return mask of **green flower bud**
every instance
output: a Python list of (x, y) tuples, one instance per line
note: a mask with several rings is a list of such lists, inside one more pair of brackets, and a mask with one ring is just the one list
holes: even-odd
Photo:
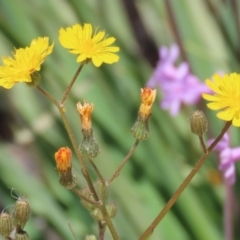
[(85, 238), (85, 240), (97, 240), (97, 237), (94, 235), (87, 235)]
[(27, 200), (28, 199), (23, 198), (19, 198), (16, 202), (11, 212), (12, 221), (14, 226), (21, 229), (24, 228), (25, 225), (29, 218), (31, 211), (30, 206)]
[(12, 220), (10, 215), (7, 213), (4, 212), (0, 214), (0, 235), (5, 236), (3, 237), (8, 237), (11, 232), (12, 232), (13, 228)]
[(29, 237), (26, 231), (21, 230), (19, 231), (15, 234), (15, 240), (29, 240)]
[[(94, 201), (95, 201), (93, 195), (88, 187), (85, 188), (80, 190), (81, 194), (85, 196), (86, 198), (91, 200)], [(88, 202), (83, 199), (81, 199), (81, 203), (82, 203), (84, 207), (90, 210), (94, 210), (92, 209), (96, 208), (96, 206)]]
[(190, 125), (192, 133), (197, 134), (195, 135), (202, 136), (203, 134), (203, 133), (207, 132), (208, 128), (208, 123), (206, 118), (203, 112), (199, 110), (192, 112), (189, 117)]
[(79, 149), (83, 157), (84, 158), (88, 158), (92, 159), (96, 157), (100, 152), (99, 147), (95, 140), (93, 136), (93, 130), (91, 129), (88, 130), (82, 129), (83, 137), (83, 139), (79, 147)]

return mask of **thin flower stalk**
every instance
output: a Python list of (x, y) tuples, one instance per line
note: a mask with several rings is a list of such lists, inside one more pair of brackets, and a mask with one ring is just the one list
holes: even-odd
[(149, 238), (152, 234), (154, 230), (167, 213), (171, 208), (173, 205), (177, 200), (181, 194), (189, 184), (190, 183), (192, 179), (199, 170), (206, 160), (209, 154), (214, 148), (217, 144), (222, 138), (233, 122), (229, 121), (224, 126), (220, 134), (208, 148), (206, 153), (200, 158), (195, 166), (183, 182), (172, 196), (170, 199), (161, 211), (150, 225), (140, 237), (139, 240), (144, 240)]
[(111, 183), (119, 176), (120, 172), (124, 166), (128, 161), (136, 149), (137, 147), (140, 142), (141, 141), (137, 140), (136, 141), (133, 146), (130, 150), (129, 152), (123, 160), (122, 162), (115, 172), (112, 176), (107, 182), (107, 186), (108, 185)]
[(93, 168), (97, 174), (99, 178), (104, 186), (106, 185), (106, 182), (102, 175), (97, 167), (94, 163), (92, 159), (89, 159), (89, 161)]
[(72, 79), (65, 92), (64, 93), (63, 97), (61, 101), (60, 105), (63, 106), (71, 89), (76, 80), (84, 65), (84, 61), (79, 67), (75, 74), (74, 75)]
[[(37, 86), (37, 89), (42, 93), (51, 101), (55, 104), (58, 109), (60, 113), (65, 127), (67, 131), (72, 144), (78, 159), (82, 168), (82, 172), (86, 180), (96, 202), (100, 201), (99, 200), (99, 199), (96, 192), (92, 182), (90, 178), (89, 174), (83, 159), (79, 151), (78, 150), (78, 146), (75, 138), (71, 128), (66, 117), (64, 109), (57, 100), (46, 91), (39, 86)], [(106, 208), (104, 205), (98, 206), (101, 211), (108, 227), (112, 235), (114, 240), (119, 240), (119, 238), (115, 228), (111, 220), (108, 215)]]

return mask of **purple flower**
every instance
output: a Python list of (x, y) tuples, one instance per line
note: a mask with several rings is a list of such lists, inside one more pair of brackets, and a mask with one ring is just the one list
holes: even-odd
[(179, 55), (179, 47), (175, 44), (168, 49), (166, 46), (161, 47), (159, 51), (159, 55), (160, 59), (154, 72), (147, 84), (149, 87), (153, 88), (158, 84), (162, 90), (163, 94), (163, 98), (160, 106), (164, 109), (169, 109), (171, 115), (173, 116), (177, 115), (180, 109), (181, 104), (192, 105), (197, 103), (200, 99), (203, 92), (209, 92), (209, 90), (205, 84), (206, 83), (201, 83), (197, 77), (190, 73), (189, 66), (185, 61), (176, 66), (174, 64), (177, 59)]
[[(235, 162), (240, 160), (240, 147), (235, 148), (231, 148), (230, 145), (230, 137), (228, 133), (225, 133), (224, 137), (223, 137), (213, 150), (217, 151), (219, 154), (219, 159), (220, 157), (219, 166), (219, 171), (220, 169), (223, 173), (223, 176), (226, 181), (229, 185), (233, 185), (234, 184), (236, 179), (235, 172)], [(213, 141), (214, 140), (209, 140), (210, 145)]]

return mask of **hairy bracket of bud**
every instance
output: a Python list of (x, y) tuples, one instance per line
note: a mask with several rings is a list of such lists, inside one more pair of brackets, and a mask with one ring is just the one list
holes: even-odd
[(4, 212), (0, 214), (0, 235), (5, 236), (3, 237), (8, 237), (11, 232), (12, 232), (13, 228), (12, 220), (10, 215), (7, 213)]
[[(112, 218), (116, 216), (117, 212), (117, 208), (115, 204), (113, 203), (109, 203), (111, 204), (107, 204), (106, 207), (107, 212), (109, 217)], [(98, 221), (104, 221), (104, 218), (99, 208), (97, 208), (93, 210), (91, 214), (94, 219)]]
[(85, 238), (85, 240), (97, 240), (97, 237), (94, 235), (87, 235)]
[(15, 234), (15, 240), (29, 240), (29, 237), (26, 231), (21, 230), (19, 231)]
[(195, 135), (202, 136), (206, 131), (207, 133), (208, 127), (208, 122), (206, 118), (206, 117), (202, 111), (198, 110), (192, 112), (189, 117), (190, 125), (192, 133), (197, 134)]
[[(80, 191), (82, 195), (84, 195), (86, 198), (91, 200), (94, 201), (94, 199), (93, 195), (88, 187), (85, 188)], [(85, 208), (89, 210), (94, 210), (92, 209), (96, 208), (96, 206), (90, 203), (83, 199), (81, 199), (81, 202)]]
[(71, 157), (72, 159), (72, 151), (67, 147), (62, 147), (54, 155), (59, 176), (59, 181), (61, 185), (69, 189), (71, 189), (75, 187), (76, 185), (76, 179), (72, 172)]
[(96, 157), (100, 152), (99, 146), (98, 145), (95, 140), (93, 135), (93, 131), (92, 129), (86, 130), (82, 129), (83, 137), (83, 139), (79, 146), (79, 149), (83, 157), (83, 158), (87, 158), (92, 159)]
[(106, 185), (106, 183), (104, 183), (100, 180), (99, 179), (96, 183), (96, 186), (95, 184), (97, 195), (99, 196), (100, 200), (104, 202), (105, 201), (107, 200), (108, 196), (108, 189)]
[(147, 139), (148, 135), (149, 137), (149, 132), (148, 121), (151, 115), (151, 111), (154, 100), (155, 102), (156, 94), (156, 89), (153, 90), (148, 87), (147, 88), (141, 89), (141, 100), (142, 102), (138, 113), (138, 117), (136, 121), (131, 129), (131, 134), (132, 132), (133, 137), (140, 141)]
[(19, 198), (14, 205), (12, 210), (11, 212), (11, 216), (13, 224), (16, 228), (18, 228), (23, 229), (29, 218), (31, 211), (30, 206), (27, 200), (28, 199), (23, 198)]

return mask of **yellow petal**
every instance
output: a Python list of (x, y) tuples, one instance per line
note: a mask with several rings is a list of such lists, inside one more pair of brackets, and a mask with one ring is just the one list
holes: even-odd
[(219, 118), (226, 121), (230, 121), (232, 120), (234, 115), (235, 115), (235, 113), (234, 109), (228, 108), (230, 109), (227, 109), (218, 113), (217, 116)]

